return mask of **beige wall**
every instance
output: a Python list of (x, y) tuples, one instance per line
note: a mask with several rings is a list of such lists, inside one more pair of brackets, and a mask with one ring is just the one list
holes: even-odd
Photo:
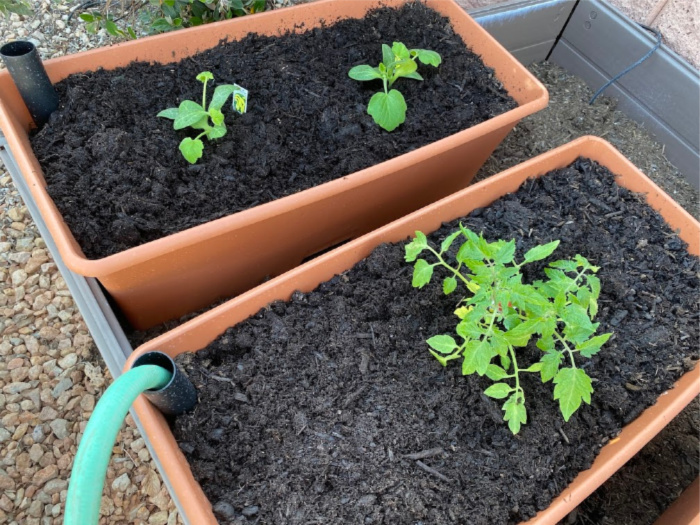
[[(664, 43), (686, 59), (697, 68), (700, 68), (700, 0), (609, 0), (609, 2), (637, 22), (645, 23), (661, 30), (664, 37)], [(503, 0), (456, 0), (467, 9), (486, 6), (501, 3)], [(581, 0), (585, 2), (589, 0)]]

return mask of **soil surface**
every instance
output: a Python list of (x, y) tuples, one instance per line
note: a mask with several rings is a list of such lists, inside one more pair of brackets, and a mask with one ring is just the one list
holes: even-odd
[[(613, 176), (586, 160), (533, 182), (463, 220), (470, 229), (484, 232), (488, 240), (517, 238), (518, 253), (556, 238), (561, 240), (556, 259), (580, 253), (601, 267), (600, 333), (612, 331), (616, 334), (585, 367), (594, 380), (593, 404), (583, 407), (565, 424), (551, 395), (552, 384), (543, 385), (534, 377), (524, 378), (530, 420), (515, 437), (503, 422), (499, 403), (482, 395), (487, 379), (461, 376), (458, 365), (442, 368), (427, 351), (425, 338), (455, 330), (453, 311), (459, 298), (443, 295), (439, 279), (421, 290), (411, 289), (411, 266), (403, 262), (403, 245), (384, 245), (352, 269), (307, 294), (297, 293), (289, 303), (276, 303), (228, 331), (205, 350), (178, 359), (199, 390), (200, 403), (193, 412), (174, 420), (174, 433), (222, 522), (285, 523), (519, 523), (541, 509), (592, 461), (600, 447), (652, 402), (698, 359), (699, 265), (658, 215), (633, 194), (614, 185)], [(437, 244), (455, 227), (454, 223), (429, 236)], [(527, 282), (541, 277), (542, 264), (525, 272)], [(526, 348), (521, 361), (535, 360), (539, 349)]]
[[(420, 3), (411, 3), (398, 10), (383, 8), (374, 11), (362, 20), (346, 20), (329, 27), (278, 37), (250, 36), (192, 57), (176, 65), (135, 64), (115, 70), (73, 75), (57, 85), (62, 106), (31, 142), (45, 174), (49, 192), (87, 257), (100, 258), (165, 236), (333, 180), (423, 146), (498, 115), (517, 106), (482, 62), (455, 34), (447, 19)], [(228, 134), (222, 139), (206, 143), (203, 158), (195, 165), (188, 164), (177, 149), (181, 139), (194, 135), (191, 130), (174, 131), (170, 120), (155, 117), (160, 110), (177, 106), (184, 100), (201, 101), (202, 85), (194, 77), (204, 70), (213, 72), (216, 81), (207, 88), (210, 94), (218, 84), (238, 83), (250, 91), (249, 110), (243, 117), (225, 109)], [(393, 87), (402, 92), (408, 104), (407, 121), (391, 134), (378, 127), (366, 112), (367, 101), (381, 88), (381, 82), (358, 82), (348, 78), (348, 69), (359, 64), (377, 65), (381, 59), (381, 43), (403, 42), (410, 48), (435, 49), (444, 61), (439, 67), (418, 65), (424, 82), (401, 78)]]

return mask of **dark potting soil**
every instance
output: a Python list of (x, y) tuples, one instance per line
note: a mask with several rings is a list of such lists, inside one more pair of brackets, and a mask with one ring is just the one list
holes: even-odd
[[(570, 167), (525, 184), (520, 190), (463, 219), (466, 225), (491, 240), (516, 238), (518, 253), (556, 238), (562, 241), (553, 258), (571, 257), (579, 252), (601, 268), (600, 333), (614, 331), (614, 336), (594, 358), (580, 363), (594, 379), (592, 405), (585, 405), (565, 424), (552, 397), (552, 384), (541, 385), (536, 377), (524, 377), (529, 416), (519, 435), (513, 436), (503, 421), (499, 403), (482, 395), (490, 380), (461, 374), (459, 365), (442, 368), (427, 351), (426, 338), (455, 331), (457, 298), (443, 295), (439, 278), (421, 290), (411, 288), (411, 266), (403, 261), (403, 245), (383, 245), (349, 271), (306, 294), (296, 293), (289, 303), (276, 303), (229, 330), (206, 349), (178, 359), (199, 390), (200, 403), (193, 411), (174, 420), (173, 429), (195, 475), (224, 523), (237, 520), (256, 523), (519, 523), (544, 508), (582, 470), (589, 467), (601, 446), (645, 409), (698, 359), (699, 263), (653, 210), (638, 196), (614, 184), (614, 176), (590, 161), (580, 160)], [(437, 244), (457, 225), (457, 220), (429, 236)], [(527, 282), (542, 277), (542, 264), (526, 270)], [(539, 350), (529, 347), (523, 351), (523, 362), (536, 359)]]
[[(477, 55), (468, 50), (445, 17), (419, 3), (411, 3), (398, 10), (385, 8), (372, 11), (364, 20), (346, 20), (329, 27), (278, 37), (251, 35), (239, 41), (226, 43), (176, 64), (161, 65), (137, 63), (115, 70), (73, 75), (56, 85), (62, 104), (47, 125), (30, 140), (46, 177), (48, 190), (85, 254), (91, 258), (103, 257), (230, 214), (336, 179), (434, 142), (514, 108), (516, 104)], [(189, 166), (178, 150), (179, 141), (192, 135), (192, 130), (173, 131), (171, 120), (155, 117), (160, 110), (178, 106), (182, 100), (202, 100), (202, 85), (194, 77), (204, 70), (213, 72), (216, 81), (207, 88), (210, 95), (218, 84), (237, 83), (250, 90), (249, 112), (241, 117), (225, 109), (228, 132), (224, 138), (206, 143), (202, 160)], [(369, 98), (381, 88), (381, 82), (358, 82), (348, 78), (348, 69), (364, 62), (375, 66), (381, 59), (381, 43), (404, 42), (408, 47), (432, 49), (440, 53), (444, 62), (438, 67), (418, 65), (423, 82), (402, 78), (393, 86), (402, 92), (408, 104), (407, 121), (391, 134), (379, 128), (365, 111)]]

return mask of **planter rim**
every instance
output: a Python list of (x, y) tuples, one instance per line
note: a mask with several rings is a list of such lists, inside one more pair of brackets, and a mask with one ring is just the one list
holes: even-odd
[[(51, 232), (66, 264), (70, 269), (82, 275), (97, 277), (124, 269), (126, 260), (132, 266), (169, 252), (188, 247), (203, 237), (214, 238), (239, 225), (261, 222), (277, 215), (291, 206), (302, 208), (315, 202), (321, 197), (336, 195), (356, 187), (362, 186), (382, 177), (389, 170), (394, 171), (441, 154), (473, 138), (505, 126), (547, 106), (548, 94), (544, 86), (501, 45), (482, 28), (453, 0), (439, 0), (442, 3), (450, 4), (449, 9), (459, 9), (485, 36), (490, 44), (508, 57), (508, 65), (526, 80), (526, 88), (533, 92), (533, 99), (493, 118), (417, 149), (364, 169), (291, 195), (196, 226), (102, 258), (88, 260), (67, 227), (51, 227)], [(25, 147), (17, 132), (17, 124), (11, 117), (4, 101), (0, 97), (0, 126), (23, 174), (32, 174), (28, 181), (30, 191), (42, 210), (49, 225), (64, 223), (60, 212), (44, 187), (42, 174), (33, 167), (31, 148)], [(171, 33), (156, 35), (44, 61), (49, 74), (59, 66), (71, 64), (77, 58), (97, 60), (107, 52), (138, 49), (145, 45), (157, 46), (173, 37)], [(318, 7), (337, 4), (339, 0), (320, 0), (311, 4), (303, 4), (181, 30), (176, 33), (184, 38), (209, 31), (213, 26), (228, 27), (247, 24), (251, 17), (263, 20), (302, 12), (311, 5)], [(391, 6), (404, 4), (406, 0), (388, 0)], [(9, 75), (8, 71), (0, 71), (0, 80)], [(438, 0), (428, 0), (428, 4), (434, 3)]]
[[(233, 326), (275, 300), (287, 300), (295, 289), (312, 289), (332, 276), (328, 270), (321, 281), (307, 276), (332, 264), (335, 269), (346, 267), (344, 271), (366, 256), (380, 243), (404, 240), (412, 233), (411, 226), (418, 219), (427, 217), (434, 231), (441, 223), (465, 215), (453, 213), (457, 207), (473, 210), (517, 189), (528, 178), (568, 165), (579, 156), (589, 157), (608, 167), (633, 191), (646, 193), (648, 203), (661, 214), (688, 244), (690, 253), (700, 256), (700, 223), (605, 140), (596, 137), (584, 136), (462, 190), (350, 242), (269, 281), (183, 324), (136, 349), (127, 361), (125, 370), (143, 353), (156, 349), (173, 356), (185, 351), (202, 349), (212, 339), (208, 337), (216, 330), (218, 336), (229, 326)], [(579, 473), (572, 483), (555, 498), (548, 508), (538, 513), (526, 525), (553, 525), (562, 519), (645, 445), (700, 392), (700, 365), (681, 376), (671, 389), (661, 394), (654, 405), (648, 408), (602, 448), (590, 469)], [(167, 425), (157, 411), (140, 396), (134, 407), (145, 430), (145, 437), (151, 440), (176, 494), (187, 494), (190, 499), (182, 503), (192, 523), (215, 523), (210, 503), (194, 478)], [(252, 313), (232, 322), (227, 321), (228, 317), (245, 305)], [(355, 260), (349, 267), (343, 262), (338, 262), (343, 255)], [(187, 338), (191, 332), (198, 332), (197, 336)], [(333, 270), (334, 275), (342, 272)]]

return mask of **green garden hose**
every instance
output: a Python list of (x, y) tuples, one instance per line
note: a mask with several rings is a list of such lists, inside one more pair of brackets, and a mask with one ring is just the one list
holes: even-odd
[(99, 518), (99, 512), (105, 477), (114, 442), (118, 433), (131, 406), (138, 396), (146, 390), (163, 388), (171, 379), (172, 373), (164, 368), (154, 365), (144, 365), (133, 368), (118, 378), (105, 392), (99, 401), (87, 425), (79, 446), (74, 462), (68, 490), (64, 516), (64, 525), (97, 525)]

